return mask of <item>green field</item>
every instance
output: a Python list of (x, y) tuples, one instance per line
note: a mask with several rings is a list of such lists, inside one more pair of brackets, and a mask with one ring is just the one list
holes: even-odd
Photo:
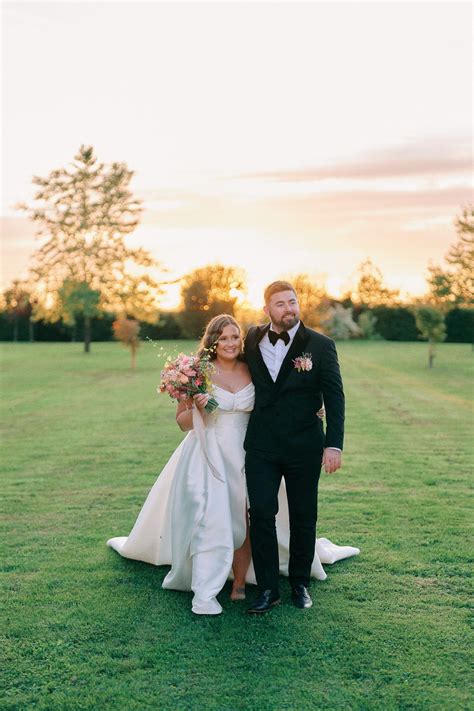
[(129, 371), (129, 354), (118, 344), (93, 344), (91, 355), (83, 355), (80, 344), (3, 344), (3, 572), (4, 611), (2, 675), (6, 683), (0, 704), (4, 709), (217, 709), (222, 710), (383, 709), (470, 709), (469, 668), (469, 479), (472, 468), (472, 426), (471, 391), (473, 354), (469, 345), (442, 344), (432, 371), (427, 368), (426, 343), (349, 342), (338, 344), (347, 398), (347, 438), (343, 470), (334, 475), (322, 475), (320, 490), (319, 535), (361, 547), (361, 556), (327, 566), (328, 580), (312, 584), (314, 607), (306, 612), (290, 606), (288, 586), (283, 582), (284, 604), (262, 619), (243, 615), (244, 603), (229, 603), (227, 589), (220, 595), (225, 614), (216, 618), (194, 617), (190, 611), (191, 594), (161, 590), (165, 569), (123, 559), (104, 545), (109, 536), (127, 535), (153, 481), (182, 436), (174, 422), (174, 407), (166, 396), (156, 394), (160, 362), (158, 350), (145, 343), (141, 348), (136, 372)]

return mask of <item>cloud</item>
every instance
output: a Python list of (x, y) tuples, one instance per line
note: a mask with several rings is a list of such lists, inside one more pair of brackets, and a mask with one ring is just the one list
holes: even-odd
[(470, 138), (457, 137), (453, 139), (443, 138), (411, 141), (399, 146), (385, 148), (363, 154), (359, 158), (337, 163), (313, 167), (241, 174), (233, 177), (240, 180), (253, 179), (268, 180), (280, 182), (298, 182), (317, 181), (329, 179), (343, 179), (394, 178), (420, 176), (450, 176), (454, 174), (470, 174), (472, 170), (472, 150)]
[(460, 186), (439, 189), (383, 191), (363, 190), (355, 192), (336, 191), (331, 193), (266, 197), (245, 201), (228, 196), (215, 194), (187, 193), (176, 208), (164, 211), (150, 209), (145, 212), (143, 222), (148, 225), (154, 225), (166, 228), (193, 227), (197, 228), (208, 227), (257, 228), (265, 232), (292, 232), (299, 230), (314, 232), (321, 226), (346, 226), (353, 220), (373, 221), (373, 229), (379, 220), (388, 219), (401, 223), (410, 220), (440, 219), (453, 220), (461, 205), (468, 203), (472, 194), (469, 188)]
[(180, 188), (146, 191), (144, 222), (168, 227), (185, 227), (194, 226), (257, 228), (268, 231), (314, 230), (321, 224), (337, 225), (352, 220), (372, 220), (374, 224), (383, 217), (398, 217), (400, 223), (426, 224), (433, 220), (447, 224), (463, 205), (472, 202), (471, 175), (471, 149), (469, 141), (461, 136), (456, 139), (444, 138), (408, 141), (401, 145), (363, 154), (358, 160), (350, 160), (330, 165), (223, 176)]

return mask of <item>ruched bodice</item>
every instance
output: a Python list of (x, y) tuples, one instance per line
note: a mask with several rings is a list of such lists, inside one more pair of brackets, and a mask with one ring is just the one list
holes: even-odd
[(231, 412), (232, 413), (240, 411), (250, 413), (253, 409), (255, 401), (255, 389), (253, 383), (250, 383), (234, 393), (233, 393), (215, 384), (213, 386), (215, 394), (215, 397), (219, 405), (217, 412), (222, 414)]
[(219, 405), (218, 409), (212, 414), (205, 416), (205, 425), (207, 429), (214, 429), (218, 430), (231, 428), (246, 429), (251, 412), (254, 406), (255, 393), (254, 385), (250, 383), (235, 393), (232, 393), (214, 384), (214, 396)]

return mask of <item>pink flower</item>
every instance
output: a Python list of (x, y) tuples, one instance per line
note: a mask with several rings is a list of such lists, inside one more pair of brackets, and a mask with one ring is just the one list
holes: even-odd
[[(159, 392), (165, 392), (173, 399), (180, 401), (185, 400), (194, 394), (200, 391), (214, 368), (206, 356), (198, 357), (196, 354), (188, 355), (181, 353), (173, 359), (169, 356), (163, 366), (159, 387)], [(217, 407), (216, 401), (210, 402), (210, 412)]]
[(312, 357), (311, 353), (303, 353), (302, 355), (293, 360), (294, 366), (299, 372), (303, 371), (304, 372), (310, 372), (313, 366)]

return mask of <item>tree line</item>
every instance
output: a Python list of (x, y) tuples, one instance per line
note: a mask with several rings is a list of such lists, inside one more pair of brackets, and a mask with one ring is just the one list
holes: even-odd
[[(130, 247), (127, 240), (138, 226), (143, 209), (140, 200), (134, 197), (129, 186), (133, 173), (124, 163), (100, 164), (91, 146), (81, 146), (72, 163), (32, 180), (37, 189), (32, 203), (17, 205), (34, 223), (43, 242), (33, 256), (28, 279), (15, 281), (3, 294), (0, 309), (0, 340), (83, 340), (85, 352), (89, 352), (91, 340), (107, 340), (114, 337), (129, 346), (134, 354), (140, 338), (199, 338), (209, 318), (223, 312), (233, 314), (246, 326), (261, 320), (261, 314), (250, 307), (246, 300), (246, 275), (241, 268), (214, 264), (196, 269), (181, 278), (181, 303), (177, 312), (162, 313), (160, 303), (166, 281), (158, 282), (149, 272), (160, 267), (146, 249)], [(384, 338), (390, 340), (417, 340), (420, 336), (432, 343), (443, 340), (470, 342), (472, 338), (474, 293), (472, 268), (474, 253), (474, 206), (464, 208), (454, 222), (458, 238), (447, 253), (444, 264), (429, 266), (426, 295), (407, 304), (401, 300), (399, 291), (388, 288), (379, 269), (368, 259), (360, 265), (356, 286), (337, 300), (307, 274), (287, 275), (298, 291), (303, 321), (335, 338)]]

